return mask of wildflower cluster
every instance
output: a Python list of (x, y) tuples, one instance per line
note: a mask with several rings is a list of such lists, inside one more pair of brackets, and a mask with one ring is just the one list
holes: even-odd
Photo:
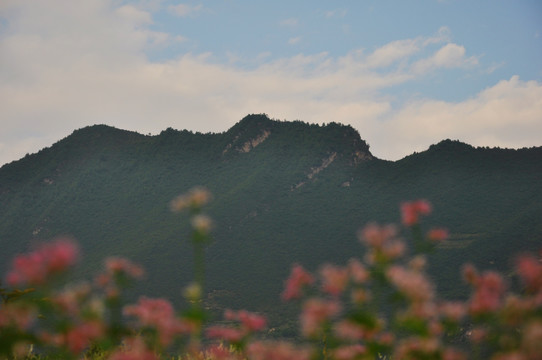
[(277, 360), (304, 359), (433, 359), (456, 360), (472, 358), (538, 360), (542, 353), (542, 263), (532, 255), (523, 255), (517, 258), (515, 270), (522, 292), (510, 293), (510, 285), (498, 272), (480, 272), (472, 265), (464, 265), (463, 276), (472, 289), (471, 297), (464, 302), (439, 300), (435, 286), (425, 272), (427, 259), (424, 254), (449, 235), (443, 228), (422, 232), (421, 219), (431, 213), (431, 205), (423, 200), (401, 204), (402, 223), (418, 253), (412, 254), (399, 226), (370, 224), (357, 234), (365, 249), (363, 258), (353, 258), (344, 265), (325, 264), (312, 273), (299, 264), (293, 265), (281, 296), (283, 301), (299, 303), (299, 321), (300, 341), (268, 340), (257, 334), (267, 327), (266, 317), (244, 310), (226, 310), (220, 324), (209, 324), (202, 302), (204, 291), (204, 247), (210, 239), (211, 221), (202, 211), (211, 197), (207, 190), (198, 188), (172, 201), (172, 210), (190, 210), (195, 261), (195, 280), (183, 290), (189, 307), (182, 313), (175, 310), (170, 302), (162, 298), (142, 297), (134, 303), (126, 303), (122, 292), (131, 282), (145, 276), (142, 268), (126, 259), (106, 258), (103, 272), (92, 281), (59, 288), (53, 286), (54, 280), (71, 269), (78, 259), (79, 249), (74, 241), (63, 239), (44, 244), (28, 254), (16, 256), (5, 279), (10, 288), (0, 288), (0, 358), (21, 358), (36, 352), (63, 359), (92, 358), (90, 354), (99, 349), (101, 359), (126, 360), (163, 358), (167, 354), (176, 354), (188, 359)]

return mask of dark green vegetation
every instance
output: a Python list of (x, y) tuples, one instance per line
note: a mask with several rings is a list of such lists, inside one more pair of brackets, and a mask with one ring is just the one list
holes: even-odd
[(271, 120), (264, 115), (249, 115), (223, 134), (205, 134), (167, 129), (157, 136), (146, 136), (101, 125), (81, 129), (50, 147), (0, 168), (0, 263), (4, 272), (14, 254), (26, 250), (35, 241), (63, 235), (74, 236), (80, 243), (84, 254), (78, 275), (88, 276), (100, 268), (104, 257), (112, 255), (124, 256), (142, 264), (147, 269), (147, 278), (136, 291), (154, 297), (165, 297), (180, 303), (181, 290), (191, 279), (192, 259), (187, 218), (169, 211), (169, 201), (196, 185), (206, 186), (215, 196), (208, 210), (215, 222), (214, 241), (207, 249), (207, 274), (208, 306), (217, 310), (229, 307), (263, 311), (276, 321), (283, 313), (279, 295), (292, 263), (297, 262), (314, 271), (323, 262), (343, 264), (350, 257), (363, 255), (363, 248), (356, 238), (356, 231), (372, 219), (382, 223), (399, 222), (398, 204), (402, 201), (426, 197), (434, 206), (434, 213), (424, 226), (446, 226), (453, 236), (430, 256), (430, 273), (435, 274), (440, 290), (450, 298), (464, 295), (459, 273), (460, 264), (470, 260), (482, 268), (507, 269), (511, 256), (517, 252), (542, 249), (542, 147), (518, 150), (475, 148), (461, 142), (447, 140), (396, 162), (383, 161), (372, 157), (368, 146), (353, 128), (333, 123), (323, 126)]

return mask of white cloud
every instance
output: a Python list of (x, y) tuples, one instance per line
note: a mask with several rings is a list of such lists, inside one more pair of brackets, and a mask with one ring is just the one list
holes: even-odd
[[(57, 6), (28, 0), (21, 0), (0, 7), (1, 15), (10, 12), (6, 29), (0, 36), (0, 106), (2, 110), (0, 140), (0, 164), (47, 146), (78, 128), (100, 122), (144, 133), (157, 133), (168, 127), (201, 131), (224, 131), (248, 113), (266, 113), (275, 118), (321, 123), (335, 121), (353, 125), (370, 144), (375, 156), (395, 159), (447, 137), (455, 137), (474, 144), (518, 146), (539, 144), (540, 127), (542, 83), (522, 81), (516, 77), (501, 82), (466, 101), (454, 103), (425, 99), (394, 109), (390, 98), (382, 94), (386, 89), (415, 79), (423, 74), (409, 71), (411, 65), (426, 71), (474, 64), (462, 46), (448, 43), (448, 30), (444, 28), (435, 35), (391, 42), (370, 53), (356, 49), (340, 57), (333, 57), (326, 53), (295, 56), (273, 60), (269, 53), (261, 53), (260, 64), (247, 69), (236, 67), (236, 61), (226, 64), (213, 63), (211, 54), (187, 54), (165, 62), (150, 62), (143, 53), (147, 46), (176, 40), (169, 35), (148, 30), (153, 19), (145, 7), (115, 7), (113, 1), (95, 0), (88, 2), (59, 1)], [(420, 63), (415, 62), (431, 45), (443, 43), (442, 47)]]
[[(450, 31), (447, 27), (441, 27), (435, 35), (428, 37), (421, 36), (411, 39), (406, 39), (393, 41), (380, 47), (375, 50), (368, 56), (366, 61), (368, 66), (375, 68), (382, 67), (387, 67), (398, 62), (403, 66), (414, 57), (418, 55), (427, 48), (433, 45), (449, 41)], [(449, 46), (455, 44), (447, 44), (434, 55), (435, 59), (422, 60), (418, 67), (422, 67), (422, 63), (425, 68), (429, 68), (435, 63), (446, 61), (453, 53), (454, 48)]]
[(341, 18), (347, 15), (347, 10), (345, 9), (335, 9), (333, 10), (325, 11), (324, 14), (326, 18), (341, 17)]
[(133, 6), (129, 5), (125, 5), (116, 9), (116, 13), (134, 24), (148, 24), (152, 23), (152, 18), (150, 13), (139, 9)]
[(202, 10), (204, 8), (201, 4), (193, 6), (192, 5), (184, 4), (180, 4), (176, 5), (172, 5), (168, 7), (168, 11), (173, 14), (180, 17), (184, 17), (192, 15)]
[(368, 66), (373, 67), (385, 67), (390, 65), (396, 61), (404, 59), (415, 53), (417, 53), (420, 49), (419, 41), (408, 39), (406, 40), (400, 40), (389, 43), (375, 50), (367, 59)]
[(467, 58), (465, 57), (466, 51), (464, 47), (453, 43), (448, 43), (442, 47), (430, 57), (418, 61), (412, 65), (412, 71), (417, 74), (425, 73), (438, 68), (457, 68), (473, 66), (478, 64), (478, 59), (473, 56)]
[(293, 37), (288, 40), (288, 44), (293, 45), (294, 45), (300, 42), (302, 38), (300, 37)]
[(286, 27), (294, 27), (298, 25), (298, 19), (296, 18), (288, 18), (281, 21), (280, 21), (279, 25)]
[[(457, 139), (475, 146), (495, 146), (515, 148), (540, 145), (540, 134), (542, 134), (542, 83), (534, 81), (521, 81), (518, 76), (514, 76), (480, 92), (474, 98), (455, 103), (426, 99), (410, 103), (386, 117), (374, 134), (375, 139), (373, 149), (378, 154), (389, 159), (396, 159), (413, 151), (424, 151), (428, 146), (446, 138)], [(386, 137), (394, 138), (394, 142), (385, 142)]]

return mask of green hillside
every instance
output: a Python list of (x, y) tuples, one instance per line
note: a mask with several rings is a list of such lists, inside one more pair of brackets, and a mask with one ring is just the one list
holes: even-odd
[(78, 274), (86, 275), (101, 267), (101, 259), (109, 255), (122, 255), (142, 264), (147, 270), (147, 279), (136, 291), (155, 296), (164, 296), (178, 303), (182, 287), (192, 278), (191, 248), (188, 239), (188, 220), (169, 211), (169, 201), (196, 185), (206, 186), (215, 196), (208, 210), (215, 222), (214, 241), (207, 249), (209, 306), (218, 311), (227, 307), (266, 311), (276, 322), (283, 310), (278, 296), (292, 263), (297, 261), (313, 271), (324, 261), (343, 263), (350, 257), (363, 254), (363, 249), (356, 239), (356, 231), (370, 221), (395, 222), (399, 220), (398, 205), (402, 201), (425, 197), (434, 204), (434, 213), (427, 223), (449, 227), (452, 237), (430, 257), (431, 270), (442, 283), (441, 290), (451, 298), (464, 295), (459, 278), (459, 265), (469, 260), (484, 268), (507, 269), (510, 256), (516, 252), (542, 248), (542, 147), (519, 150), (476, 148), (457, 141), (446, 140), (396, 162), (383, 161), (372, 156), (367, 145), (353, 128), (333, 123), (324, 126), (271, 120), (266, 115), (248, 115), (225, 133), (205, 134), (168, 129), (156, 136), (146, 136), (101, 125), (80, 129), (46, 149), (0, 168), (0, 263), (4, 272), (14, 254), (25, 250), (35, 241), (63, 235), (74, 236), (80, 243), (85, 257)]

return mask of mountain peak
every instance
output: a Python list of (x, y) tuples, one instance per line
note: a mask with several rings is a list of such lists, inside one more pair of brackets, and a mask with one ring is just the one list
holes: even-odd
[(369, 150), (369, 145), (361, 138), (359, 133), (349, 125), (345, 125), (333, 122), (323, 125), (307, 123), (299, 120), (291, 121), (283, 121), (271, 119), (265, 114), (249, 114), (227, 131), (231, 139), (222, 154), (228, 153), (232, 149), (242, 153), (248, 152), (268, 139), (275, 138), (285, 146), (292, 149), (301, 144), (314, 148), (327, 148), (329, 154), (336, 153), (348, 157), (355, 164), (374, 158)]
[(458, 151), (463, 151), (475, 149), (470, 145), (462, 142), (458, 140), (445, 139), (436, 144), (429, 147), (429, 150), (433, 150)]

